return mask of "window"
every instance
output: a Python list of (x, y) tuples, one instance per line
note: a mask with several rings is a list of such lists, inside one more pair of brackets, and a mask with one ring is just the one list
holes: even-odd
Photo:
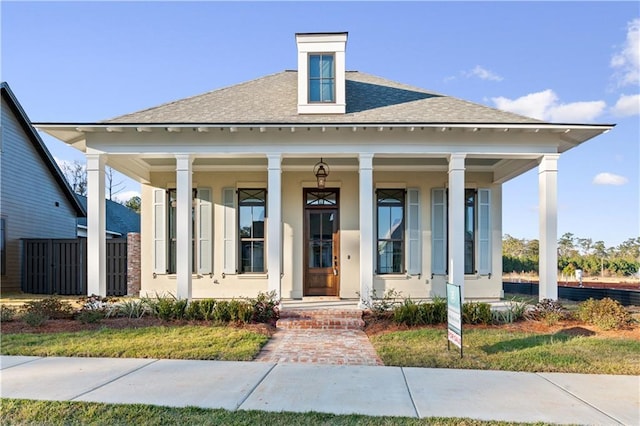
[(6, 231), (5, 226), (6, 226), (4, 218), (0, 218), (0, 275), (6, 275)]
[(265, 272), (265, 233), (266, 189), (238, 189), (238, 231), (240, 243), (240, 273), (260, 273)]
[(404, 219), (405, 211), (405, 189), (381, 189), (376, 192), (377, 196), (377, 274), (404, 273), (405, 230)]
[(313, 54), (309, 56), (309, 102), (330, 103), (335, 103), (335, 79), (334, 54)]
[(465, 240), (464, 247), (465, 255), (464, 268), (465, 274), (471, 274), (475, 273), (475, 254), (476, 206), (476, 191), (472, 189), (465, 189)]
[[(177, 198), (177, 193), (176, 189), (170, 189), (167, 191), (168, 203), (168, 216), (167, 220), (168, 226), (168, 267), (167, 272), (170, 274), (176, 274), (176, 245), (177, 241), (176, 222)], [(196, 189), (193, 192), (193, 199), (191, 213), (192, 241), (192, 272), (197, 272), (195, 262), (196, 258), (195, 243), (196, 231), (195, 220), (195, 211), (194, 207), (196, 196)]]
[[(464, 273), (486, 275), (491, 272), (490, 214), (490, 189), (465, 189), (464, 216)], [(432, 273), (442, 275), (447, 273), (448, 246), (447, 242), (448, 222), (447, 212), (448, 208), (447, 197), (447, 190), (442, 188), (432, 190)]]
[[(157, 274), (173, 274), (177, 272), (177, 219), (176, 215), (177, 209), (177, 189), (155, 189), (153, 195), (153, 272)], [(202, 274), (208, 274), (212, 272), (212, 213), (211, 190), (207, 188), (199, 188), (193, 190), (191, 209), (192, 248), (192, 272)]]

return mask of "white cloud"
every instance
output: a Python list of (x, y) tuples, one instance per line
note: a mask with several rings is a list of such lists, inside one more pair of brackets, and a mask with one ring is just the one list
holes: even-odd
[(640, 83), (640, 18), (637, 18), (627, 24), (627, 34), (625, 42), (620, 51), (613, 55), (610, 64), (615, 70), (614, 78), (618, 81), (618, 86), (637, 85)]
[(477, 65), (473, 70), (462, 73), (467, 77), (477, 77), (483, 80), (498, 81), (502, 81), (504, 78), (495, 73), (486, 69), (479, 65)]
[(602, 172), (595, 176), (592, 183), (598, 185), (613, 185), (617, 186), (624, 185), (629, 182), (626, 177), (606, 172)]
[(626, 95), (622, 94), (611, 111), (616, 115), (621, 116), (627, 116), (640, 115), (640, 94), (632, 95)]
[(560, 103), (557, 95), (551, 88), (543, 91), (529, 94), (516, 99), (511, 99), (503, 97), (491, 98), (497, 108), (526, 116), (548, 121), (557, 122), (587, 122), (592, 121), (604, 112), (607, 104), (603, 101), (588, 101), (569, 103), (564, 104)]

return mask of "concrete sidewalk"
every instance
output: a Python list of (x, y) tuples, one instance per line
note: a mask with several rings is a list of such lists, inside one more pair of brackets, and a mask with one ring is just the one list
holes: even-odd
[(65, 400), (113, 403), (137, 403), (178, 407), (191, 406), (232, 410), (250, 410), (303, 412), (312, 411), (340, 414), (355, 413), (376, 416), (432, 417), (437, 416), (520, 422), (543, 422), (561, 424), (607, 425), (619, 424), (640, 425), (640, 376), (596, 375), (389, 367), (381, 366), (345, 366), (285, 363), (135, 359), (0, 356), (1, 397), (46, 400)]

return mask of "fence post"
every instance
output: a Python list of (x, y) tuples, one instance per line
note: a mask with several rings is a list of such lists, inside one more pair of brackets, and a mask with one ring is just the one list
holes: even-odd
[(127, 236), (127, 296), (138, 296), (141, 289), (141, 263), (140, 265), (141, 258), (140, 233), (129, 233)]

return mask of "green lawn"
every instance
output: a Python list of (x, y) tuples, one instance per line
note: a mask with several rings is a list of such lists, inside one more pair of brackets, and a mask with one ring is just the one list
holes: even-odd
[(13, 399), (1, 399), (0, 425), (45, 425), (49, 426), (60, 425), (143, 425), (147, 426), (162, 425), (280, 425), (378, 425), (382, 426), (411, 425), (473, 426), (490, 425), (517, 425), (526, 423), (514, 423), (454, 418), (432, 418), (418, 419), (398, 417), (372, 417), (360, 415), (337, 415), (318, 413), (284, 413), (253, 411), (239, 411), (233, 412), (220, 409), (204, 409), (191, 407), (181, 408), (172, 408), (137, 404), (133, 405), (71, 402), (37, 401)]
[(452, 344), (451, 350), (447, 351), (446, 330), (440, 327), (391, 332), (370, 337), (371, 341), (385, 365), (416, 367), (476, 369), (504, 370), (532, 372), (565, 372), (570, 373), (640, 375), (640, 341), (629, 339), (611, 339), (592, 336), (574, 336), (560, 332), (553, 334), (537, 334), (508, 331), (497, 328), (477, 329), (466, 330), (463, 334), (464, 351), (462, 359), (458, 348)]
[(246, 330), (220, 326), (185, 326), (173, 327), (156, 326), (140, 328), (114, 329), (105, 328), (94, 331), (59, 333), (45, 333), (3, 334), (0, 353), (4, 355), (65, 356), (182, 359), (211, 360), (227, 360), (250, 361), (258, 354), (261, 348), (270, 339), (266, 335)]

